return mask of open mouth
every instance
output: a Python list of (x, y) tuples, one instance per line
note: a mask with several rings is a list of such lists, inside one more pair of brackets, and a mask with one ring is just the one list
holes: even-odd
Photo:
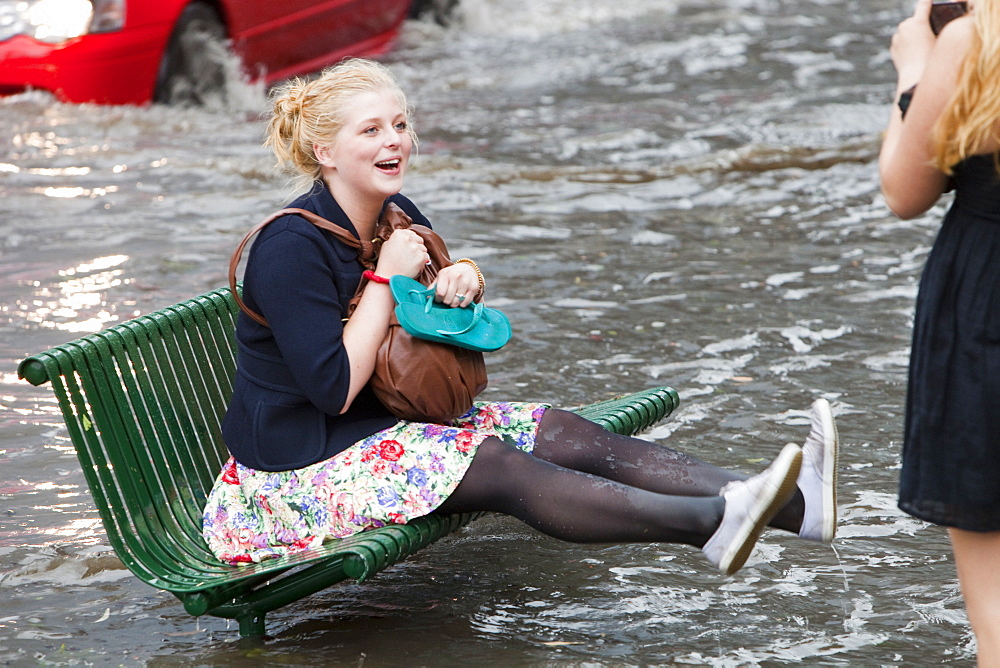
[(382, 161), (375, 164), (376, 168), (385, 171), (393, 171), (399, 168), (402, 161), (398, 158)]

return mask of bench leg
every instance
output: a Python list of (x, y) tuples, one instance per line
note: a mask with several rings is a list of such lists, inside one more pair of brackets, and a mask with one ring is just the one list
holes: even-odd
[(237, 618), (239, 626), (239, 633), (242, 638), (251, 637), (262, 637), (265, 633), (265, 612), (255, 612)]

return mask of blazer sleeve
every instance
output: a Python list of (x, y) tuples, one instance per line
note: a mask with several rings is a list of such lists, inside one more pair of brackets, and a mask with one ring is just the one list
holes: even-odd
[(314, 406), (331, 415), (338, 415), (344, 406), (350, 382), (350, 364), (342, 338), (346, 305), (357, 283), (356, 268), (341, 261), (319, 231), (309, 226), (307, 233), (286, 229), (257, 243), (247, 266), (245, 289), (251, 292), (256, 306), (269, 323), (274, 342), (287, 369), (297, 387)]

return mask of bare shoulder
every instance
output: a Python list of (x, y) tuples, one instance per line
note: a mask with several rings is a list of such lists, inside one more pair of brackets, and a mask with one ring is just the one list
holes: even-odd
[[(933, 67), (929, 66), (928, 87), (946, 99), (950, 98), (959, 77), (959, 73), (977, 38), (977, 29), (973, 15), (967, 14), (948, 23), (940, 33), (932, 55)], [(978, 148), (977, 152), (994, 152), (1000, 149), (1000, 141), (995, 134), (985, 145)], [(984, 46), (987, 49), (996, 49), (996, 42), (1000, 40), (1000, 35), (984, 36), (995, 43)], [(998, 123), (997, 132), (1000, 132), (1000, 123)]]

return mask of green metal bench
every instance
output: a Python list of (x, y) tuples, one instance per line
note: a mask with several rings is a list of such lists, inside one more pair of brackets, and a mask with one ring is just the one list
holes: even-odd
[[(117, 325), (25, 359), (19, 366), (19, 376), (35, 385), (51, 383), (111, 545), (124, 564), (144, 582), (177, 595), (188, 613), (237, 619), (241, 636), (264, 635), (264, 614), (350, 577), (360, 582), (477, 518), (480, 514), (430, 515), (409, 523), (369, 531), (291, 556), (251, 565), (228, 566), (215, 559), (201, 538), (201, 515), (207, 494), (228, 455), (219, 429), (232, 388), (235, 365), (234, 329), (237, 307), (228, 289), (220, 289)], [(664, 386), (578, 408), (578, 413), (618, 433), (635, 434), (670, 414), (678, 404), (677, 392)]]

